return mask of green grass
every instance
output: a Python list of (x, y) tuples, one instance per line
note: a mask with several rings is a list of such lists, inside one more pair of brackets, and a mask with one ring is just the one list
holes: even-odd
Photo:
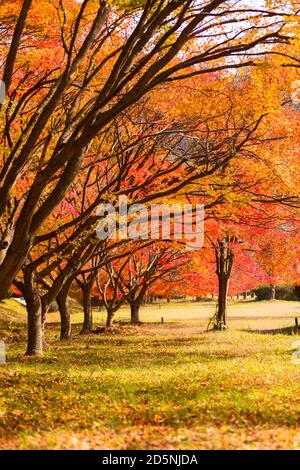
[[(299, 302), (243, 302), (230, 305), (230, 330), (219, 333), (206, 331), (207, 319), (214, 311), (214, 304), (170, 304), (143, 307), (142, 320), (150, 322), (140, 327), (132, 327), (122, 323), (109, 333), (79, 337), (79, 325), (82, 315), (77, 305), (73, 305), (74, 338), (66, 343), (58, 341), (57, 313), (49, 316), (50, 325), (47, 330), (48, 349), (44, 358), (38, 361), (24, 360), (24, 310), (15, 312), (14, 320), (18, 326), (17, 336), (7, 334), (8, 363), (0, 367), (0, 447), (6, 449), (102, 448), (121, 449), (250, 449), (300, 448), (300, 367), (291, 362), (292, 342), (300, 337), (294, 336), (291, 327), (300, 311)], [(0, 305), (0, 327), (3, 310), (14, 312), (13, 300)], [(128, 320), (128, 308), (123, 308), (117, 316), (117, 320)], [(95, 312), (97, 322), (104, 321), (104, 312)], [(159, 323), (163, 315), (165, 324)]]

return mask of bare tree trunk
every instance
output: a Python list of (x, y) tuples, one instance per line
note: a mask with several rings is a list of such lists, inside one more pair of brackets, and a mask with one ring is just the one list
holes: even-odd
[(130, 303), (131, 317), (131, 324), (137, 325), (141, 323), (140, 320), (139, 314), (140, 306), (137, 302), (132, 302)]
[(42, 309), (42, 305), (41, 298), (38, 291), (34, 286), (34, 277), (32, 273), (24, 273), (24, 286), (23, 293), (26, 303), (28, 326), (27, 349), (25, 354), (28, 356), (36, 356), (38, 357), (43, 355), (43, 342)]
[(42, 333), (43, 349), (45, 349), (47, 345), (45, 337), (46, 319), (47, 310), (49, 306), (44, 303), (42, 298), (41, 297), (41, 302), (42, 308), (41, 312), (42, 322)]
[(224, 275), (220, 275), (219, 278), (219, 286), (218, 305), (217, 320), (217, 324), (216, 326), (219, 331), (225, 327), (226, 327), (227, 317), (227, 305), (228, 283), (228, 278)]
[(276, 298), (276, 287), (275, 285), (271, 285), (270, 300), (275, 300)]
[(113, 316), (114, 318), (114, 312), (110, 310), (107, 310), (107, 316), (106, 327), (108, 328), (112, 326)]
[(221, 240), (219, 239), (215, 247), (215, 251), (217, 268), (216, 272), (218, 277), (219, 290), (218, 303), (218, 310), (217, 312), (215, 329), (220, 330), (226, 328), (227, 324), (227, 300), (229, 280), (231, 275), (233, 265), (234, 257), (234, 253), (231, 247), (231, 243), (237, 242), (237, 238), (228, 236)]
[(91, 332), (93, 328), (92, 304), (91, 299), (91, 287), (88, 287), (84, 286), (83, 288), (82, 286), (83, 297), (84, 319), (83, 328), (82, 326), (81, 334), (87, 334)]
[(62, 340), (66, 340), (70, 339), (71, 335), (71, 320), (68, 299), (68, 295), (71, 284), (72, 283), (67, 283), (62, 290), (61, 290), (56, 299), (59, 308), (61, 323), (61, 330), (60, 339)]
[(39, 295), (35, 295), (29, 300), (27, 300), (27, 306), (26, 304), (27, 312), (28, 328), (27, 349), (25, 354), (28, 356), (43, 356), (43, 339), (42, 318), (41, 301)]

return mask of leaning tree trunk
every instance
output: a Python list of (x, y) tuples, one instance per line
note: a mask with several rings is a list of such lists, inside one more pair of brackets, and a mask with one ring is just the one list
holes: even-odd
[(34, 286), (34, 277), (32, 273), (26, 274), (24, 276), (24, 286), (23, 293), (26, 304), (27, 313), (28, 329), (27, 345), (26, 356), (36, 356), (38, 357), (43, 355), (43, 333), (42, 310), (42, 305), (41, 298), (37, 290)]
[(87, 334), (91, 332), (93, 328), (92, 306), (91, 295), (91, 289), (92, 288), (84, 286), (86, 287), (82, 288), (83, 296), (84, 319), (83, 328), (82, 326), (81, 334)]
[(131, 324), (137, 325), (141, 323), (140, 320), (139, 313), (140, 307), (139, 303), (135, 302), (131, 302), (130, 304), (131, 318)]
[(58, 306), (60, 315), (61, 323), (61, 328), (60, 339), (62, 340), (66, 340), (70, 339), (71, 335), (71, 319), (68, 300), (68, 292), (69, 294), (70, 285), (68, 284), (63, 288), (58, 295), (56, 299)]

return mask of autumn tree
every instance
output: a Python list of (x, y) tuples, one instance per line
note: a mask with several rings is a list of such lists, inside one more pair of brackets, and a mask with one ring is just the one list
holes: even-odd
[[(92, 142), (112, 120), (156, 87), (191, 76), (210, 73), (228, 68), (240, 68), (254, 63), (253, 59), (244, 57), (275, 42), (288, 43), (290, 39), (284, 34), (285, 16), (282, 11), (241, 7), (237, 7), (235, 3), (216, 0), (205, 2), (176, 0), (159, 2), (148, 0), (141, 5), (122, 2), (113, 6), (104, 0), (85, 0), (81, 3), (68, 1), (50, 3), (25, 0), (17, 3), (4, 2), (1, 11), (6, 39), (1, 46), (1, 52), (7, 57), (2, 66), (2, 76), (8, 88), (7, 104), (2, 109), (3, 114), (0, 200), (1, 242), (0, 297), (3, 298), (18, 272), (22, 268), (45, 221), (63, 198), (87, 156)], [(8, 21), (8, 13), (12, 12), (12, 22)], [(35, 55), (34, 48), (38, 48), (39, 53)], [(40, 18), (38, 29), (35, 21)], [(51, 26), (48, 20), (51, 15)]]
[(163, 283), (167, 281), (171, 281), (175, 284), (182, 280), (183, 275), (182, 268), (189, 260), (189, 254), (183, 250), (176, 249), (176, 245), (172, 244), (155, 245), (150, 247), (146, 250), (142, 250), (128, 259), (127, 268), (121, 277), (120, 285), (123, 290), (128, 292), (127, 301), (130, 306), (130, 313), (131, 323), (136, 325), (140, 324), (140, 318), (139, 314), (141, 306), (144, 302), (149, 289), (159, 283)]
[[(198, 181), (203, 181), (201, 200), (209, 217), (210, 211), (224, 199), (214, 189), (215, 181), (209, 179), (237, 156), (247, 155), (247, 144), (253, 140), (261, 119), (249, 124), (242, 123), (242, 127), (232, 128), (224, 113), (221, 123), (215, 125), (213, 133), (207, 126), (206, 118), (202, 121), (201, 116), (194, 117), (194, 122), (165, 127), (165, 123), (155, 124), (149, 122), (133, 125), (131, 115), (129, 121), (113, 121), (110, 129), (99, 136), (100, 141), (95, 142), (91, 148), (95, 151), (95, 157), (86, 158), (84, 166), (71, 185), (63, 200), (52, 213), (40, 234), (36, 236), (31, 252), (31, 259), (25, 262), (27, 274), (22, 283), (27, 295), (37, 299), (28, 311), (28, 321), (37, 322), (37, 328), (29, 328), (29, 332), (35, 331), (44, 323), (47, 310), (52, 301), (59, 296), (59, 306), (66, 297), (65, 283), (70, 286), (69, 279), (80, 271), (82, 264), (89, 262), (95, 251), (104, 249), (96, 237), (97, 216), (94, 211), (100, 204), (111, 203), (118, 210), (118, 196), (126, 196), (128, 200), (128, 210), (137, 203), (147, 204), (174, 196), (183, 202), (190, 187)], [(44, 291), (39, 294), (35, 279)], [(42, 320), (37, 320), (43, 309)]]

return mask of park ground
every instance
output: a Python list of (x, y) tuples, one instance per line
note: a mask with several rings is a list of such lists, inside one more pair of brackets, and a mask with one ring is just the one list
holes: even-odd
[[(293, 329), (296, 315), (300, 316), (300, 302), (243, 302), (231, 304), (229, 310), (229, 330), (222, 332), (206, 332), (207, 322), (216, 307), (211, 303), (182, 303), (146, 306), (142, 310), (142, 320), (148, 322), (140, 327), (131, 327), (124, 322), (128, 319), (128, 309), (122, 308), (116, 319), (119, 323), (109, 332), (84, 336), (78, 336), (82, 314), (78, 305), (72, 305), (73, 311), (74, 335), (71, 341), (62, 342), (58, 340), (59, 327), (57, 313), (50, 314), (47, 329), (48, 348), (44, 358), (32, 361), (24, 358), (25, 342), (24, 308), (13, 299), (0, 303), (0, 335), (7, 345), (7, 364), (0, 366), (0, 449), (295, 449), (300, 448), (300, 367), (292, 359), (292, 343), (300, 338)], [(95, 319), (99, 324), (104, 321), (104, 312), (95, 311)]]

